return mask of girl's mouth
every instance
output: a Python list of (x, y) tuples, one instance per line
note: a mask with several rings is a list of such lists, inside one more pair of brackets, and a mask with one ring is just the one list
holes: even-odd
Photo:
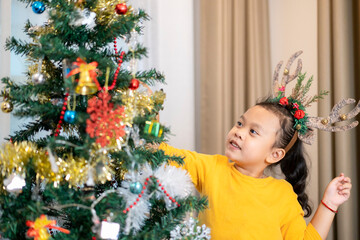
[(239, 150), (241, 150), (241, 149), (237, 143), (235, 141), (231, 140), (230, 143), (230, 145), (234, 148), (235, 148)]

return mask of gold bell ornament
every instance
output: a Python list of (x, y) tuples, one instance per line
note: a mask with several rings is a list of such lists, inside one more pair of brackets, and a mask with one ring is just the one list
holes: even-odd
[(77, 87), (76, 86), (75, 91), (77, 94), (84, 95), (90, 95), (95, 93), (101, 88), (96, 78), (97, 74), (96, 73), (96, 68), (98, 64), (97, 62), (92, 62), (88, 64), (80, 58), (77, 58), (77, 61), (73, 63), (75, 65), (79, 67), (70, 71), (66, 77), (69, 77), (78, 73), (80, 73), (80, 76)]
[(84, 71), (86, 72), (81, 72), (78, 84), (75, 90), (75, 92), (81, 95), (91, 95), (97, 92), (97, 87), (93, 80), (90, 77), (90, 75), (88, 71)]

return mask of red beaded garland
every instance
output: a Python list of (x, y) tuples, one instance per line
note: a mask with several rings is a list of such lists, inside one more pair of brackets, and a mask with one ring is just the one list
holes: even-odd
[[(141, 197), (142, 197), (142, 194), (144, 194), (144, 191), (141, 191), (141, 194), (138, 195), (139, 198), (136, 199), (136, 201), (134, 201), (132, 205), (131, 205), (122, 212), (125, 214), (126, 214), (131, 209), (137, 205), (137, 202), (139, 202)], [(164, 188), (163, 186), (161, 189), (166, 195), (169, 199), (171, 201), (176, 204), (177, 208), (178, 207), (182, 206), (173, 198), (168, 194)], [(146, 187), (148, 184), (149, 178), (146, 178), (146, 182), (145, 180), (143, 189), (146, 189)], [(156, 181), (160, 187), (161, 186), (162, 186), (159, 179), (157, 179)], [(150, 178), (154, 178), (156, 177), (150, 176)], [(130, 206), (130, 209), (129, 208)]]
[(65, 96), (63, 105), (59, 121), (58, 122), (57, 127), (55, 131), (54, 135), (56, 138), (59, 134), (61, 129), (61, 125), (62, 125), (65, 112), (67, 104), (67, 100), (68, 100), (69, 93), (66, 93)]

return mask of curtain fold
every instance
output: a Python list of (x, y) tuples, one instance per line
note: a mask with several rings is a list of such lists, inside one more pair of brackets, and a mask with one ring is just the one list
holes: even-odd
[(244, 111), (255, 103), (258, 98), (269, 94), (271, 81), (268, 15), (268, 8), (267, 1), (259, 0), (200, 0), (200, 16), (200, 95), (198, 107), (200, 121), (200, 136), (199, 151), (209, 153), (224, 153), (224, 141), (226, 134)]
[[(354, 48), (360, 43), (355, 37), (359, 30), (359, 11), (353, 10), (353, 6), (358, 1), (338, 1), (324, 0), (318, 2), (318, 78), (319, 89), (323, 89), (330, 90), (330, 96), (319, 102), (319, 116), (327, 116), (332, 106), (343, 98), (348, 97), (354, 98), (360, 101), (359, 80), (358, 75), (355, 79), (355, 60), (359, 55), (354, 54)], [(341, 207), (339, 213), (336, 218), (330, 233), (328, 239), (359, 239), (359, 211), (358, 196), (359, 188), (357, 182), (358, 182), (357, 159), (360, 159), (358, 149), (360, 144), (359, 129), (354, 129), (346, 132), (336, 133), (329, 133), (319, 132), (319, 186), (321, 197), (329, 181), (334, 177), (343, 172), (351, 177), (353, 186), (352, 192), (350, 200)], [(344, 113), (350, 111), (354, 105), (344, 109)]]

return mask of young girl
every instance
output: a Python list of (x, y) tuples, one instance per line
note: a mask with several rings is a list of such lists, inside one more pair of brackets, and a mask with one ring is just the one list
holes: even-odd
[[(311, 215), (311, 208), (308, 204), (308, 197), (305, 192), (306, 180), (308, 171), (304, 155), (303, 144), (298, 135), (302, 131), (305, 115), (303, 106), (296, 99), (286, 98), (280, 93), (278, 98), (266, 100), (257, 104), (244, 113), (229, 132), (225, 142), (226, 147), (225, 156), (219, 155), (207, 155), (185, 150), (176, 149), (164, 143), (158, 147), (169, 155), (184, 156), (184, 163), (182, 167), (188, 171), (198, 191), (208, 197), (209, 207), (198, 215), (201, 222), (211, 228), (211, 239), (246, 239), (325, 239), (329, 231), (331, 224), (339, 206), (349, 199), (351, 187), (351, 180), (342, 173), (331, 181), (326, 189), (321, 202), (311, 221), (307, 226), (303, 217)], [(285, 176), (285, 180), (280, 180), (264, 174), (265, 169), (276, 164), (280, 165), (282, 172)], [(284, 92), (284, 85), (278, 89)]]
[[(243, 115), (227, 135), (225, 156), (217, 155), (206, 155), (184, 150), (178, 150), (163, 143), (159, 146), (166, 154), (184, 156), (185, 163), (183, 167), (188, 171), (198, 191), (209, 198), (209, 208), (199, 214), (200, 222), (211, 228), (212, 239), (322, 239), (326, 238), (337, 208), (349, 198), (351, 186), (350, 179), (342, 174), (330, 182), (326, 190), (321, 203), (308, 227), (303, 218), (305, 209), (306, 216), (310, 216), (311, 210), (305, 190), (306, 179), (308, 171), (303, 153), (303, 144), (298, 138), (294, 145), (286, 152), (285, 150), (295, 131), (292, 127), (294, 123), (293, 118), (288, 110), (276, 103), (262, 102), (251, 108)], [(264, 169), (274, 164), (280, 164), (281, 169), (286, 177), (286, 181), (264, 176)]]

